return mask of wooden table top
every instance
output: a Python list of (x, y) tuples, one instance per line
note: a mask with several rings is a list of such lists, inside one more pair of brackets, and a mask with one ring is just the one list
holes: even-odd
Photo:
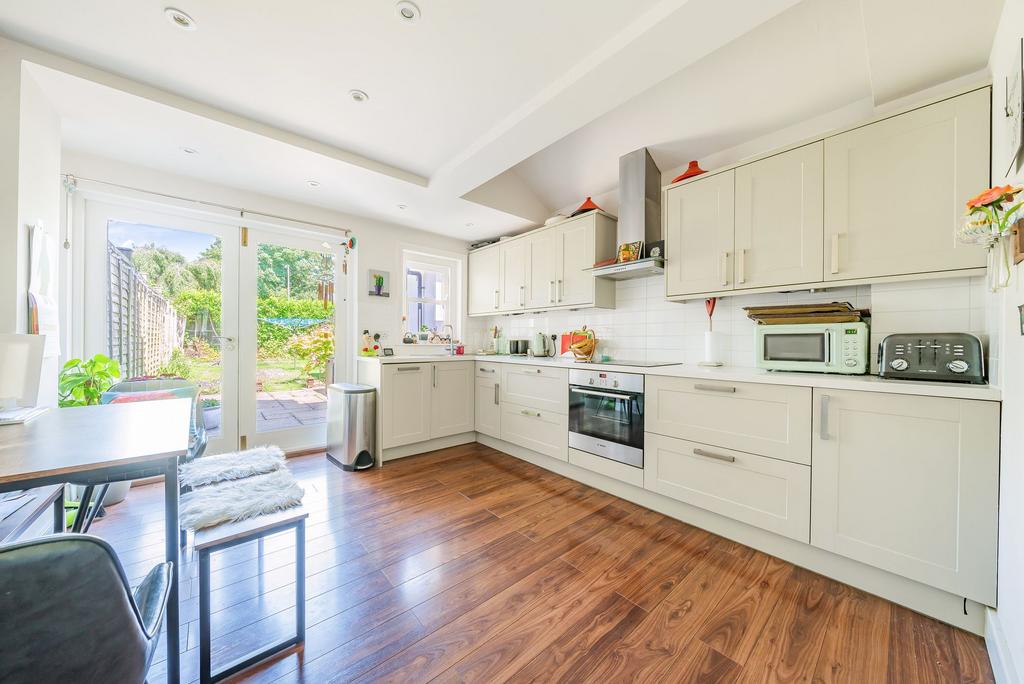
[(7, 483), (105, 468), (146, 463), (184, 455), (188, 449), (191, 400), (182, 398), (164, 400), (69, 408), (54, 408), (26, 424), (0, 426), (0, 485)]

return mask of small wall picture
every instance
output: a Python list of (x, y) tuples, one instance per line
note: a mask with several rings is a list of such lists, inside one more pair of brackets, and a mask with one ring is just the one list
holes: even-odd
[(392, 348), (384, 347), (382, 351), (383, 351), (383, 356), (387, 357), (394, 356), (395, 354), (394, 349)]
[(384, 297), (389, 297), (390, 279), (390, 275), (388, 271), (376, 269), (370, 269), (368, 272), (368, 283), (369, 287), (368, 292), (369, 296)]
[(620, 244), (618, 251), (618, 262), (623, 263), (635, 261), (639, 259), (643, 249), (643, 242), (641, 241)]

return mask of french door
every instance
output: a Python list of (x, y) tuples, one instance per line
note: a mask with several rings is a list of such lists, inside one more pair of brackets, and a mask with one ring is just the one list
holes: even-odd
[(73, 295), (72, 318), (80, 317), (81, 339), (68, 350), (73, 355), (107, 354), (120, 363), (123, 379), (162, 376), (183, 377), (199, 386), (208, 439), (208, 455), (261, 445), (276, 445), (287, 451), (323, 448), (326, 442), (326, 385), (348, 374), (344, 363), (336, 367), (334, 356), (348, 353), (346, 336), (335, 332), (346, 330), (345, 285), (341, 272), (343, 242), (340, 236), (241, 226), (238, 216), (207, 216), (183, 210), (157, 208), (144, 202), (118, 201), (101, 195), (78, 198), (77, 236), (82, 246), (77, 281), (82, 295)]
[(346, 371), (334, 362), (344, 346), (343, 315), (344, 286), (341, 270), (343, 246), (336, 236), (331, 240), (264, 229), (245, 228), (241, 246), (239, 363), (240, 441), (248, 446), (274, 444), (288, 451), (323, 448), (326, 443), (327, 386)]

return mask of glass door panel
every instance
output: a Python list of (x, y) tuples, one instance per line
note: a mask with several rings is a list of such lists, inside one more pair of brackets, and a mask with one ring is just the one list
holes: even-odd
[(238, 228), (145, 209), (86, 201), (86, 287), (84, 326), (85, 354), (105, 353), (120, 364), (122, 381), (146, 378), (168, 379), (179, 378), (198, 385), (208, 439), (207, 454), (233, 450), (237, 442), (237, 336)]
[(248, 230), (248, 247), (243, 248), (242, 285), (242, 310), (243, 332), (241, 350), (242, 387), (242, 432), (248, 445), (275, 444), (286, 450), (322, 447), (326, 442), (327, 385), (334, 381), (335, 336), (339, 314), (335, 305), (340, 260), (339, 245), (302, 237), (294, 237), (267, 231)]

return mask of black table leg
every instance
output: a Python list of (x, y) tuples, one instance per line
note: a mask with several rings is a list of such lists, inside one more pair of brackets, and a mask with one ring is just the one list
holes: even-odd
[(103, 504), (106, 495), (110, 486), (109, 482), (100, 485), (99, 491), (95, 498), (95, 502), (86, 509), (86, 515), (84, 523), (79, 531), (83, 533), (88, 533), (95, 519)]
[(66, 518), (64, 504), (64, 494), (63, 490), (58, 497), (54, 500), (53, 507), (53, 532), (59, 534), (65, 532), (66, 522)]
[(71, 532), (75, 533), (81, 533), (88, 514), (94, 489), (94, 485), (85, 485), (82, 495), (79, 500), (79, 506), (74, 519)]
[(180, 644), (179, 627), (179, 578), (180, 574), (179, 549), (179, 535), (177, 458), (170, 460), (165, 471), (165, 542), (166, 560), (172, 562), (173, 566), (166, 617), (167, 621), (167, 684), (178, 684), (180, 679), (180, 665), (179, 650)]

